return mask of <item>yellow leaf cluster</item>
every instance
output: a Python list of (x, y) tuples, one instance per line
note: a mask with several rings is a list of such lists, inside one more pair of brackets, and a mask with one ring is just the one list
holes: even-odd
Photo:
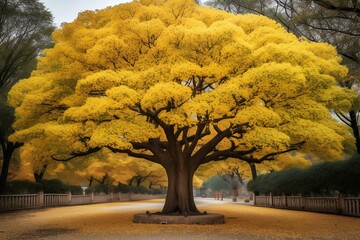
[[(304, 119), (300, 119), (296, 118), (293, 122), (280, 127), (281, 130), (290, 136), (297, 139), (301, 139), (306, 141), (305, 145), (301, 150), (308, 153), (312, 153), (318, 156), (329, 159), (341, 159), (342, 155), (342, 150), (343, 148), (342, 143), (345, 139), (339, 134), (325, 125), (308, 120)], [(323, 150), (326, 145), (326, 151)]]
[(290, 137), (286, 134), (274, 128), (255, 127), (250, 131), (248, 133), (244, 134), (243, 140), (247, 147), (255, 147), (261, 150), (261, 152), (266, 154), (267, 153), (272, 152), (276, 152), (280, 150), (285, 150), (285, 148), (289, 145), (290, 141)]
[(152, 124), (148, 123), (144, 123), (140, 124), (128, 122), (120, 120), (113, 120), (113, 121), (101, 123), (92, 133), (91, 139), (88, 144), (92, 147), (101, 146), (110, 146), (117, 149), (131, 149), (132, 147), (131, 142), (145, 142), (150, 138), (154, 138), (159, 137), (159, 131)]
[(155, 110), (155, 111), (169, 106), (169, 104), (171, 105), (169, 108), (173, 106), (176, 107), (180, 106), (189, 100), (191, 95), (191, 88), (172, 82), (167, 83), (159, 83), (150, 88), (144, 95), (140, 101), (141, 105), (144, 109)]
[(232, 121), (232, 122), (237, 123), (248, 123), (252, 126), (256, 125), (257, 126), (261, 126), (273, 128), (273, 127), (277, 127), (281, 122), (281, 117), (275, 112), (270, 109), (265, 107), (262, 105), (253, 105), (240, 110)]

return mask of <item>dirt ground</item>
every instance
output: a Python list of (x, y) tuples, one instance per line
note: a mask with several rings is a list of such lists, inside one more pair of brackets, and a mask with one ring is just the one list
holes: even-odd
[(149, 200), (134, 202), (111, 203), (27, 210), (4, 213), (0, 214), (0, 239), (8, 240), (33, 239), (63, 239), (92, 239), (96, 240), (115, 239), (184, 239), (188, 240), (195, 239), (199, 240), (206, 239), (214, 240), (235, 239), (317, 239), (360, 239), (360, 218), (296, 211), (273, 209), (234, 204), (228, 201), (202, 200), (197, 200), (199, 210), (208, 212), (224, 214), (226, 223), (221, 225), (168, 225), (136, 224), (131, 221), (134, 213), (144, 212), (148, 210), (152, 212), (159, 211), (163, 204), (163, 200)]

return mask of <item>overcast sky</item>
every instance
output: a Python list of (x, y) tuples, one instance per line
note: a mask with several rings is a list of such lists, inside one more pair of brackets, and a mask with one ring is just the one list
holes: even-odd
[(132, 0), (40, 0), (40, 2), (44, 3), (45, 7), (52, 12), (54, 19), (54, 23), (59, 27), (62, 22), (72, 22), (77, 16), (79, 12), (86, 10), (91, 10), (102, 9), (108, 6), (111, 6), (126, 2), (130, 2)]

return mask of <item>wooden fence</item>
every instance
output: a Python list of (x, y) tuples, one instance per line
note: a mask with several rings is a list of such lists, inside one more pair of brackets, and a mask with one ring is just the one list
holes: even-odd
[(13, 195), (0, 195), (0, 211), (4, 211), (13, 210), (35, 208), (55, 206), (77, 205), (86, 204), (98, 203), (113, 202), (121, 201), (123, 202), (127, 201), (146, 200), (146, 199), (163, 198), (164, 195), (136, 194), (130, 193), (114, 193), (99, 195), (89, 194), (91, 195), (72, 195), (71, 193), (65, 194), (44, 194), (42, 191), (37, 194)]
[(259, 206), (292, 209), (310, 211), (318, 212), (331, 213), (360, 217), (360, 197), (313, 197), (291, 196), (272, 196), (270, 193), (270, 196), (256, 196), (254, 199), (254, 205)]

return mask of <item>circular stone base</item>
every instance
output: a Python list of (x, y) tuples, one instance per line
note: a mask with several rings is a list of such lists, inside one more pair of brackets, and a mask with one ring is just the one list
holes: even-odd
[(217, 214), (213, 214), (195, 215), (185, 217), (185, 216), (174, 215), (170, 215), (150, 214), (143, 213), (141, 214), (134, 214), (133, 222), (136, 223), (142, 223), (163, 224), (225, 224), (224, 215)]

